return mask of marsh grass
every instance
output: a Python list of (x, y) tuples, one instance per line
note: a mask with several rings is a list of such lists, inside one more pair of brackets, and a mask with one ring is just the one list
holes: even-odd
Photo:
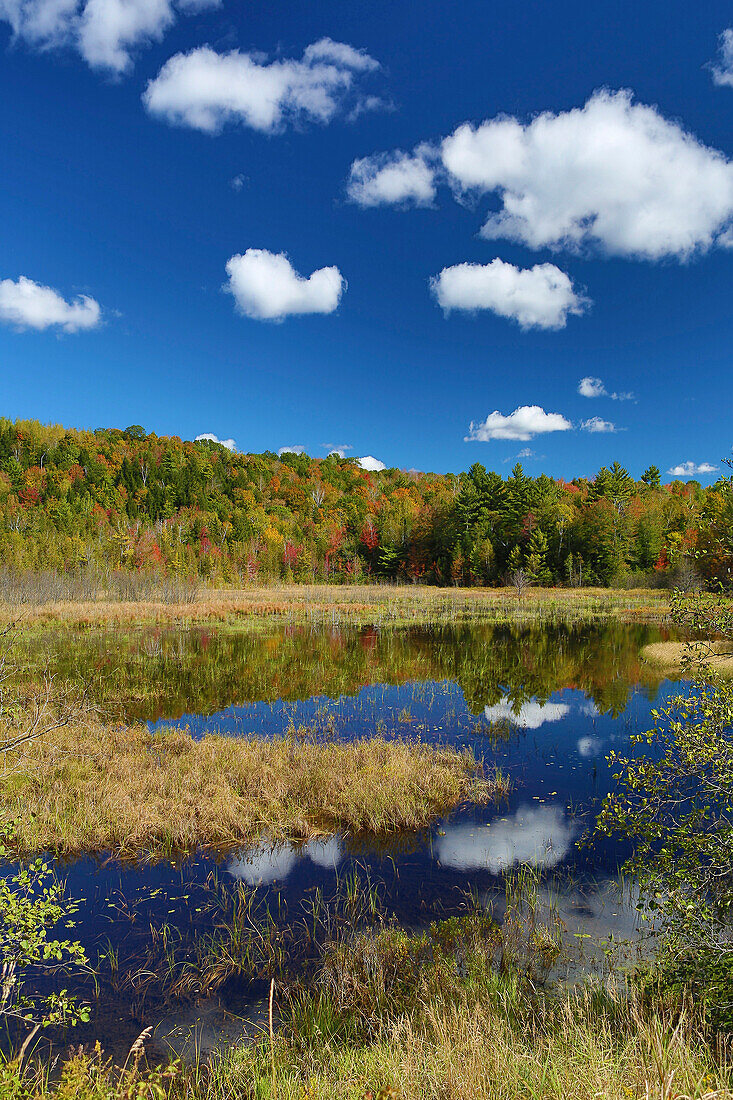
[[(674, 1022), (647, 1012), (632, 999), (623, 1000), (602, 990), (589, 990), (578, 997), (568, 996), (525, 1019), (517, 993), (497, 989), (495, 996), (479, 998), (469, 994), (452, 1001), (443, 997), (424, 1004), (418, 1020), (409, 1013), (393, 1023), (379, 1040), (363, 1044), (334, 1036), (328, 1008), (321, 1005), (318, 1018), (320, 1039), (310, 1058), (296, 1052), (284, 1037), (274, 1042), (275, 1074), (273, 1083), (268, 1046), (231, 1048), (212, 1066), (128, 1069), (123, 1078), (98, 1051), (78, 1052), (65, 1063), (54, 1084), (41, 1069), (24, 1074), (14, 1065), (0, 1065), (0, 1095), (9, 1100), (263, 1100), (590, 1100), (732, 1100), (730, 1066), (702, 1043), (692, 1018)], [(507, 1009), (510, 1001), (520, 1010), (521, 1023), (516, 1023), (516, 1011)]]
[[(51, 1084), (47, 1064), (22, 1072), (16, 1064), (0, 1065), (0, 1095), (17, 1100), (303, 1100), (546, 1100), (587, 1100), (588, 1096), (625, 1100), (731, 1100), (731, 1070), (724, 1043), (710, 1046), (690, 1006), (649, 1004), (636, 983), (588, 984), (576, 992), (556, 991), (543, 983), (548, 961), (538, 951), (534, 876), (516, 875), (507, 893), (522, 934), (499, 927), (473, 897), (466, 899), (465, 911), (412, 933), (388, 921), (373, 883), (356, 876), (341, 879), (338, 899), (316, 899), (312, 912), (303, 910), (297, 921), (300, 951), (267, 949), (261, 956), (275, 977), (275, 1032), (256, 1043), (228, 1046), (207, 1062), (146, 1069), (139, 1050), (119, 1071), (98, 1050), (73, 1053)], [(230, 945), (237, 955), (255, 938), (276, 941), (268, 922), (250, 911)]]
[(733, 676), (733, 648), (730, 641), (703, 640), (651, 642), (642, 648), (640, 655), (642, 660), (655, 667), (671, 672), (682, 672), (691, 676), (702, 665), (726, 677)]
[(469, 622), (548, 622), (587, 621), (603, 618), (659, 622), (668, 620), (668, 593), (655, 589), (529, 589), (520, 601), (514, 589), (464, 588), (442, 588), (414, 585), (276, 585), (238, 589), (185, 588), (179, 592), (174, 583), (163, 588), (131, 582), (130, 591), (118, 592), (108, 586), (70, 590), (45, 582), (14, 589), (0, 583), (0, 610), (13, 619), (21, 610), (25, 625), (60, 622), (81, 625), (156, 623), (219, 623), (237, 627), (243, 621), (272, 621), (391, 626)]
[(121, 856), (165, 856), (202, 847), (226, 849), (265, 837), (275, 840), (304, 840), (338, 832), (377, 834), (419, 828), (464, 801), (486, 803), (506, 793), (507, 782), (500, 772), (486, 773), (470, 752), (428, 746), (416, 740), (389, 740), (377, 737), (343, 744), (326, 740), (288, 737), (266, 740), (209, 735), (196, 742), (184, 729), (151, 733), (141, 726), (112, 725), (87, 714), (27, 750), (23, 772), (12, 773), (12, 758), (6, 761), (8, 776), (0, 787), (0, 809), (11, 818), (20, 818), (15, 842), (21, 852), (49, 850), (59, 854), (110, 851)]

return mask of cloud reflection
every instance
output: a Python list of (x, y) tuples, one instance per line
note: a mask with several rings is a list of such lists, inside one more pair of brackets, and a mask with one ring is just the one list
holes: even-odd
[(281, 881), (288, 877), (296, 863), (307, 857), (318, 866), (327, 869), (336, 869), (342, 857), (341, 845), (337, 836), (323, 840), (315, 840), (298, 847), (289, 844), (273, 845), (264, 843), (241, 852), (230, 860), (227, 866), (227, 871), (236, 878), (251, 886), (271, 884), (276, 881)]
[(520, 863), (529, 863), (537, 867), (553, 868), (559, 865), (569, 852), (577, 827), (566, 818), (563, 808), (558, 805), (532, 807), (527, 805), (518, 808), (513, 817), (496, 820), (485, 826), (465, 825), (448, 826), (444, 836), (439, 837), (434, 847), (434, 854), (443, 865), (462, 870), (484, 868), (496, 875)]
[(528, 729), (536, 729), (548, 722), (557, 722), (566, 717), (570, 710), (568, 704), (558, 703), (539, 703), (533, 700), (523, 703), (517, 712), (508, 699), (506, 698), (492, 706), (485, 706), (484, 713), (487, 720), (492, 722), (507, 721), (515, 725)]

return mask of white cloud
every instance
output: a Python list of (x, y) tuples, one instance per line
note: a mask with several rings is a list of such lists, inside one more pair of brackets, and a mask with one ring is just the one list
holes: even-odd
[(557, 330), (566, 326), (568, 314), (581, 314), (587, 304), (586, 300), (575, 292), (570, 277), (551, 263), (538, 264), (529, 269), (521, 269), (496, 257), (489, 264), (465, 263), (444, 269), (430, 281), (431, 288), (439, 304), (446, 313), (453, 309), (472, 311), (487, 309), (499, 315), (516, 321), (522, 329), (537, 328)]
[(570, 710), (568, 704), (558, 703), (547, 703), (541, 704), (534, 700), (527, 701), (521, 705), (518, 711), (514, 709), (509, 699), (505, 698), (499, 704), (484, 707), (484, 714), (487, 720), (491, 722), (505, 721), (526, 729), (538, 729), (545, 723), (559, 721), (566, 717)]
[(713, 82), (718, 85), (733, 86), (733, 28), (728, 28), (720, 34), (719, 51), (719, 64), (712, 66)]
[(517, 864), (526, 863), (539, 867), (557, 867), (568, 854), (576, 831), (574, 824), (566, 819), (563, 809), (555, 804), (536, 807), (521, 806), (512, 817), (497, 820), (484, 827), (471, 824), (448, 826), (444, 835), (437, 838), (433, 846), (433, 852), (441, 864), (462, 870), (485, 869), (496, 876)]
[(418, 150), (413, 155), (398, 150), (390, 154), (381, 154), (356, 160), (352, 164), (347, 185), (347, 193), (350, 199), (362, 207), (370, 207), (387, 204), (428, 206), (433, 203), (435, 196), (435, 173), (426, 156)]
[(611, 422), (600, 417), (596, 416), (582, 421), (580, 425), (581, 430), (591, 433), (614, 433), (619, 429)]
[(291, 59), (268, 61), (261, 56), (235, 50), (223, 55), (208, 46), (199, 47), (185, 54), (176, 54), (167, 61), (156, 78), (148, 83), (142, 100), (150, 113), (173, 124), (188, 126), (210, 133), (219, 132), (227, 122), (238, 123), (266, 133), (277, 132), (287, 124), (303, 120), (327, 123), (342, 109), (359, 97), (354, 88), (355, 75), (378, 67), (378, 63), (353, 47), (326, 38), (305, 48), (302, 60)]
[(210, 441), (219, 444), (233, 452), (236, 451), (236, 443), (234, 439), (219, 439), (214, 433), (203, 433), (195, 436), (195, 441)]
[(588, 376), (581, 379), (578, 385), (578, 393), (587, 398), (594, 398), (608, 395), (603, 381), (599, 378)]
[(247, 316), (254, 319), (279, 321), (290, 315), (315, 313), (330, 314), (336, 309), (347, 283), (336, 266), (327, 267), (314, 271), (309, 277), (303, 277), (294, 270), (285, 253), (275, 254), (263, 249), (248, 249), (244, 255), (236, 254), (229, 259), (226, 268), (229, 279), (224, 289), (233, 294), (239, 310)]
[(630, 392), (608, 392), (602, 379), (591, 376), (585, 376), (579, 382), (577, 392), (582, 396), (589, 398), (607, 397), (613, 400), (623, 401), (630, 400), (634, 400), (634, 394)]
[(367, 455), (358, 459), (358, 464), (362, 470), (372, 472), (380, 472), (386, 469), (386, 464), (371, 455)]
[(596, 91), (584, 107), (555, 115), (547, 111), (525, 126), (513, 118), (499, 117), (475, 127), (464, 123), (442, 144), (443, 163), (458, 187), (485, 192), (498, 192), (503, 209), (489, 215), (482, 232), (487, 239), (506, 238), (536, 248), (599, 245), (608, 253), (650, 259), (672, 256), (682, 259), (711, 247), (730, 224), (733, 213), (733, 165), (718, 151), (708, 148), (674, 122), (668, 121), (653, 107), (634, 103), (630, 92)]
[(513, 117), (497, 116), (476, 126), (464, 123), (442, 142), (434, 155), (441, 157), (442, 171), (433, 175), (433, 184), (440, 174), (460, 198), (464, 193), (497, 195), (501, 208), (489, 214), (482, 232), (486, 238), (514, 240), (536, 249), (547, 247), (579, 250), (593, 246), (608, 254), (654, 260), (672, 256), (684, 260), (715, 245), (733, 247), (733, 165), (721, 152), (708, 147), (674, 121), (667, 120), (656, 107), (633, 102), (632, 92), (597, 90), (584, 106), (560, 113), (544, 112), (525, 125)]
[(343, 459), (346, 457), (346, 452), (353, 449), (353, 445), (341, 443), (337, 444), (330, 443), (321, 445), (327, 452), (327, 457), (333, 455)]
[(469, 435), (465, 437), (465, 441), (487, 441), (496, 439), (528, 441), (537, 435), (560, 431), (572, 430), (572, 423), (559, 413), (548, 413), (540, 406), (519, 406), (511, 415), (506, 416), (495, 410), (483, 422), (470, 424)]
[(88, 0), (81, 18), (79, 30), (80, 51), (90, 65), (121, 73), (130, 68), (132, 63), (130, 52), (131, 48), (153, 40), (159, 40), (174, 22), (175, 17), (170, 0)]
[(288, 445), (280, 447), (277, 452), (278, 456), (289, 453), (297, 454), (301, 454), (305, 453), (305, 445)]
[(74, 35), (78, 14), (78, 0), (0, 0), (0, 20), (9, 23), (15, 38), (42, 49), (46, 49), (67, 44)]
[(96, 328), (101, 322), (101, 310), (97, 300), (85, 295), (79, 296), (72, 301), (67, 301), (54, 289), (37, 283), (21, 275), (16, 282), (10, 279), (0, 280), (0, 321), (25, 329), (43, 330), (56, 326), (69, 333)]
[(247, 177), (243, 174), (238, 174), (230, 180), (230, 185), (234, 191), (238, 192), (242, 190), (244, 186), (247, 181)]
[(328, 37), (324, 37), (304, 49), (303, 60), (310, 65), (317, 62), (325, 62), (332, 63), (344, 69), (351, 69), (355, 71), (374, 71), (380, 67), (378, 62), (367, 54), (365, 50), (355, 48), (347, 44), (334, 41)]
[(77, 50), (90, 66), (104, 69), (116, 74), (121, 74), (131, 69), (133, 52), (141, 46), (160, 40), (176, 19), (176, 9), (188, 15), (219, 5), (222, 0), (178, 0), (177, 5), (171, 0), (0, 0), (0, 19), (9, 23), (15, 38), (44, 50), (71, 46)]
[(714, 466), (707, 462), (697, 464), (691, 461), (686, 461), (670, 468), (667, 473), (675, 477), (682, 477), (691, 478), (700, 475), (704, 475), (717, 472), (718, 467)]

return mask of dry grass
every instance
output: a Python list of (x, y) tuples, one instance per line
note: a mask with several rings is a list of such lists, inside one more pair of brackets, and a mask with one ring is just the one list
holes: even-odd
[(214, 1067), (147, 1072), (134, 1063), (121, 1080), (99, 1054), (78, 1052), (65, 1064), (55, 1085), (31, 1072), (24, 1082), (16, 1067), (0, 1065), (0, 1095), (17, 1100), (201, 1100), (521, 1100), (733, 1100), (730, 1069), (718, 1059), (691, 1026), (675, 1026), (630, 1007), (611, 1013), (599, 1007), (598, 998), (587, 993), (575, 998), (568, 996), (549, 1016), (528, 1014), (510, 1023), (511, 1003), (505, 1009), (479, 1001), (444, 1006), (426, 1005), (420, 1023), (407, 1016), (387, 1031), (382, 1040), (363, 1046), (351, 1046), (325, 1034), (307, 1067), (290, 1054), (286, 1043), (276, 1042), (273, 1075), (268, 1048), (231, 1047)]
[(733, 676), (733, 651), (729, 642), (702, 640), (695, 642), (659, 642), (646, 645), (641, 651), (640, 655), (643, 661), (660, 669), (677, 672), (691, 670), (701, 662), (722, 675)]
[[(657, 1021), (636, 1020), (631, 1028), (620, 1028), (593, 1012), (590, 1002), (567, 1001), (563, 1019), (512, 1027), (504, 1015), (480, 1004), (439, 1009), (429, 1008), (421, 1025), (407, 1019), (399, 1022), (381, 1044), (359, 1049), (324, 1048), (322, 1069), (303, 1079), (299, 1072), (283, 1072), (278, 1081), (279, 1100), (337, 1100), (356, 1100), (384, 1088), (383, 1095), (406, 1100), (522, 1100), (529, 1097), (574, 1100), (602, 1097), (611, 1100), (684, 1100), (730, 1100), (729, 1074), (716, 1068), (700, 1038), (674, 1032)], [(224, 1087), (207, 1092), (212, 1100), (237, 1094)], [(244, 1079), (251, 1088), (252, 1074), (245, 1071)], [(228, 1085), (239, 1083), (230, 1072)]]
[(266, 836), (276, 839), (304, 839), (336, 832), (382, 832), (419, 827), (466, 799), (488, 801), (496, 795), (502, 779), (485, 779), (473, 756), (450, 749), (438, 749), (418, 743), (375, 738), (348, 744), (232, 738), (212, 734), (196, 742), (183, 730), (151, 734), (143, 727), (112, 726), (86, 716), (32, 746), (25, 756), (23, 769), (8, 776), (2, 786), (0, 805), (4, 813), (21, 818), (16, 838), (22, 851), (50, 850), (65, 853), (111, 850), (124, 856), (190, 850), (198, 846), (226, 848)]
[(177, 603), (170, 600), (53, 600), (0, 606), (0, 613), (11, 620), (20, 616), (25, 624), (63, 622), (77, 625), (200, 622), (234, 623), (244, 620), (280, 618), (291, 621), (329, 621), (378, 624), (496, 620), (532, 620), (554, 618), (616, 617), (633, 621), (659, 621), (668, 618), (667, 593), (661, 590), (557, 589), (530, 588), (520, 600), (514, 589), (464, 588), (380, 585), (364, 586), (308, 585), (277, 585), (242, 589), (202, 590), (193, 598)]

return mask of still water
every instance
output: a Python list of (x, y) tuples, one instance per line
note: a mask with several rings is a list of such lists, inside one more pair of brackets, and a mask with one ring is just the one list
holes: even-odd
[(666, 628), (611, 623), (522, 627), (488, 625), (405, 630), (282, 628), (266, 632), (148, 631), (122, 635), (101, 631), (50, 635), (37, 644), (63, 675), (95, 673), (102, 696), (114, 700), (126, 719), (146, 721), (153, 731), (172, 725), (186, 727), (196, 739), (209, 732), (262, 737), (294, 736), (343, 740), (378, 735), (471, 747), (476, 755), (510, 775), (513, 785), (508, 801), (497, 806), (464, 805), (426, 831), (375, 841), (338, 836), (302, 845), (272, 845), (263, 840), (238, 852), (135, 867), (102, 858), (77, 860), (63, 868), (70, 894), (84, 898), (77, 931), (91, 958), (108, 953), (90, 1032), (109, 1048), (132, 1041), (143, 1026), (155, 1025), (157, 1042), (187, 1052), (192, 1024), (203, 1047), (261, 1020), (262, 983), (243, 983), (197, 1003), (167, 1003), (120, 988), (110, 968), (144, 956), (152, 930), (166, 929), (182, 948), (216, 925), (217, 915), (204, 901), (213, 878), (224, 893), (243, 884), (280, 913), (299, 914), (315, 890), (332, 893), (339, 878), (355, 869), (379, 885), (384, 906), (403, 924), (416, 929), (435, 917), (459, 911), (469, 889), (501, 917), (506, 873), (526, 865), (539, 872), (539, 904), (552, 905), (577, 949), (556, 976), (568, 981), (602, 961), (608, 941), (633, 937), (637, 920), (633, 904), (617, 894), (617, 873), (625, 851), (614, 841), (581, 844), (612, 781), (606, 754), (625, 749), (631, 734), (650, 727), (650, 711), (675, 693), (678, 685), (655, 676), (639, 658), (643, 645), (672, 637)]

